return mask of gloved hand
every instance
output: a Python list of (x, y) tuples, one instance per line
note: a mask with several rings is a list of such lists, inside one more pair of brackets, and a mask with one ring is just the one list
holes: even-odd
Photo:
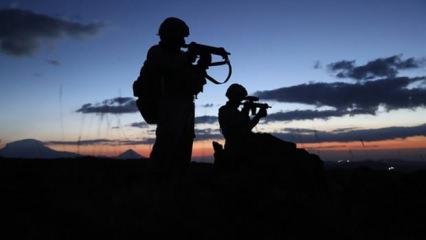
[(266, 117), (267, 115), (267, 109), (265, 108), (260, 108), (257, 114), (256, 115), (260, 118)]
[(249, 111), (251, 108), (251, 103), (247, 101), (245, 101), (244, 100), (243, 105), (242, 111), (246, 112), (250, 112)]

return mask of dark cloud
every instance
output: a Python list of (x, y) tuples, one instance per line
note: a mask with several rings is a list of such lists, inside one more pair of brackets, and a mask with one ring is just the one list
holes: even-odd
[(155, 140), (155, 138), (153, 137), (148, 137), (138, 140), (120, 140), (119, 144), (122, 145), (132, 145), (149, 144), (154, 144)]
[[(135, 122), (133, 123), (132, 123), (128, 126), (139, 128), (148, 128), (150, 125), (145, 122)], [(214, 130), (210, 129), (196, 129), (196, 134), (204, 134), (208, 132), (209, 133)], [(205, 118), (196, 122), (201, 123), (214, 123), (215, 121), (210, 120), (212, 119)], [(209, 117), (211, 116), (207, 116), (205, 117)], [(216, 119), (217, 121), (217, 118)]]
[(80, 109), (76, 110), (76, 112), (79, 112), (85, 114), (91, 113), (102, 114), (110, 113), (113, 114), (134, 113), (139, 111), (136, 105), (136, 101), (134, 98), (130, 97), (119, 97), (105, 100), (101, 103), (94, 103), (96, 104), (89, 103), (82, 105)]
[(426, 88), (407, 88), (410, 84), (426, 81), (426, 77), (409, 78), (407, 77), (398, 77), (358, 83), (345, 83), (341, 82), (329, 83), (311, 83), (281, 88), (273, 90), (256, 92), (255, 95), (264, 100), (271, 100), (281, 102), (302, 103), (317, 106), (329, 106), (335, 108), (335, 110), (327, 111), (319, 111), (311, 110), (272, 114), (269, 117), (270, 120), (282, 120), (324, 118), (349, 114), (353, 115), (360, 114), (374, 114), (378, 110), (379, 106), (384, 106), (388, 110), (392, 110), (396, 109), (422, 107), (426, 106)]
[(77, 141), (79, 140), (73, 141), (50, 141), (44, 142), (45, 144), (58, 145), (77, 145), (81, 146), (96, 145), (109, 145), (113, 146), (126, 145), (131, 145), (148, 144), (152, 144), (155, 142), (155, 138), (143, 138), (145, 139), (135, 140), (128, 140), (108, 139), (97, 139), (83, 140)]
[[(338, 142), (347, 142), (358, 141), (363, 142), (396, 139), (403, 139), (408, 137), (421, 136), (426, 136), (426, 124), (409, 127), (390, 127), (375, 129), (353, 129), (349, 128), (343, 129), (339, 129), (328, 131), (321, 131), (313, 129), (293, 128), (287, 128), (272, 134), (282, 139), (293, 141), (300, 143)], [(94, 145), (109, 145), (113, 146), (128, 145), (152, 144), (156, 141), (154, 137), (149, 137), (142, 139), (130, 140), (96, 139), (76, 141), (48, 141), (44, 144), (59, 145), (77, 145), (81, 146)], [(223, 139), (223, 137), (218, 129), (207, 129), (195, 129), (196, 136), (195, 141), (218, 139)]]
[(212, 103), (208, 103), (201, 105), (201, 107), (208, 108), (210, 108), (214, 106), (214, 104)]
[(110, 143), (114, 140), (102, 139), (92, 139), (92, 140), (68, 141), (50, 141), (44, 142), (45, 144), (60, 145), (60, 144), (67, 145), (96, 145), (101, 144)]
[(354, 68), (355, 61), (353, 60), (351, 61), (344, 60), (329, 64), (328, 67), (331, 71), (348, 70), (349, 70)]
[(79, 37), (85, 35), (93, 35), (104, 25), (96, 23), (84, 24), (81, 23), (68, 21), (41, 14), (38, 14), (27, 10), (13, 9), (0, 9), (0, 50), (8, 55), (19, 56), (31, 55), (39, 47), (43, 40), (48, 39), (56, 39), (67, 35), (73, 37)]
[[(320, 146), (316, 146), (308, 148), (307, 147), (308, 151), (310, 149), (316, 150), (325, 149), (325, 150), (330, 149), (336, 149), (340, 150), (340, 149), (348, 147), (346, 146), (348, 145), (341, 144), (338, 144), (334, 145)], [(373, 147), (369, 145), (369, 148)]]
[(411, 137), (416, 136), (426, 136), (426, 124), (422, 124), (422, 125), (410, 127), (391, 127), (375, 129), (364, 129), (341, 131), (332, 131), (328, 132), (324, 131), (319, 131), (311, 129), (284, 129), (283, 131), (273, 134), (281, 139), (288, 140), (293, 140), (299, 143), (333, 142), (340, 142), (363, 141), (376, 141), (394, 139)]
[(333, 133), (346, 132), (358, 129), (354, 127), (350, 127), (352, 128), (340, 128), (332, 130)]
[(363, 111), (358, 109), (356, 110), (297, 110), (293, 111), (283, 112), (272, 113), (267, 116), (265, 120), (266, 122), (283, 121), (308, 120), (319, 119), (328, 119), (331, 117), (339, 117), (347, 115), (368, 114), (373, 114), (376, 112), (367, 111)]
[(331, 72), (335, 73), (337, 78), (351, 78), (357, 80), (369, 80), (384, 77), (389, 78), (393, 78), (397, 76), (399, 70), (418, 68), (424, 64), (425, 60), (421, 59), (409, 58), (404, 60), (400, 58), (403, 55), (396, 55), (386, 58), (379, 58), (369, 62), (364, 65), (356, 66), (354, 60), (350, 61), (343, 60), (334, 63), (328, 64), (328, 68)]
[[(201, 128), (196, 128), (194, 129), (196, 137), (195, 140), (202, 140), (215, 139), (219, 139), (223, 138), (221, 133), (220, 133), (219, 129), (205, 128), (199, 129)], [(136, 122), (131, 124), (132, 127), (145, 128), (147, 128), (149, 125), (144, 122)], [(155, 133), (155, 130), (151, 132), (151, 133)], [(155, 137), (153, 141), (154, 143), (155, 141)]]
[[(207, 115), (205, 115), (201, 116), (195, 117), (195, 124), (213, 124), (217, 122), (218, 118), (219, 117)], [(131, 127), (143, 128), (147, 128), (149, 125), (145, 122), (135, 122), (130, 124)]]
[(316, 69), (321, 69), (322, 67), (322, 65), (320, 61), (318, 60), (314, 62), (314, 64), (313, 68)]
[(145, 122), (135, 122), (130, 124), (131, 127), (142, 128), (148, 128), (149, 126), (150, 125)]
[(218, 117), (214, 116), (206, 115), (201, 116), (195, 117), (195, 123), (198, 124), (213, 124), (217, 122), (218, 121)]
[(61, 64), (61, 62), (59, 60), (49, 59), (45, 61), (47, 62), (47, 63), (51, 65), (58, 66), (62, 65)]
[(202, 140), (219, 139), (222, 139), (223, 137), (219, 130), (220, 129), (205, 128), (207, 129), (195, 129), (195, 132), (196, 138), (194, 139), (199, 141)]
[[(70, 141), (48, 141), (44, 142), (45, 144), (56, 145), (72, 145), (79, 146), (102, 145), (114, 146), (127, 145), (134, 145), (155, 144), (155, 137), (147, 137), (142, 139), (128, 139), (124, 140), (116, 139), (94, 139)], [(197, 141), (213, 139), (222, 139), (223, 137), (218, 129), (213, 129), (210, 128), (206, 129), (195, 129), (196, 138), (193, 140)]]
[(285, 128), (281, 131), (284, 132), (292, 134), (303, 134), (301, 135), (310, 134), (314, 134), (318, 131), (317, 130), (304, 128)]

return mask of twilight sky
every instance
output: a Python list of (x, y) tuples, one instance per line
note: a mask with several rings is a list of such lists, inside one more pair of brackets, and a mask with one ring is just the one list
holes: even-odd
[[(12, 1), (0, 0), (0, 147), (9, 142), (25, 138), (35, 138), (45, 142), (54, 148), (95, 155), (115, 155), (128, 148), (132, 148), (147, 156), (154, 137), (154, 126), (147, 126), (135, 109), (130, 86), (137, 76), (148, 48), (158, 42), (157, 29), (162, 20), (170, 16), (179, 17), (188, 23), (191, 33), (187, 40), (226, 48), (230, 52), (234, 73), (228, 84), (218, 86), (209, 83), (196, 101), (197, 133), (194, 156), (198, 157), (211, 155), (210, 139), (221, 139), (216, 118), (218, 107), (226, 102), (224, 94), (229, 84), (238, 82), (273, 106), (268, 117), (255, 130), (270, 132), (284, 139), (294, 141), (327, 159), (337, 159), (351, 157), (366, 158), (395, 156), (395, 152), (407, 158), (422, 159), (426, 148), (426, 33), (424, 25), (426, 21), (426, 0), (312, 1), (303, 0), (279, 1), (133, 1), (127, 0), (57, 1), (42, 0)], [(225, 69), (213, 69), (209, 73), (220, 78), (225, 76)]]

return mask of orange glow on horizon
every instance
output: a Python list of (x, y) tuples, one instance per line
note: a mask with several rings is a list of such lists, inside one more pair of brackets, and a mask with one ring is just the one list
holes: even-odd
[(99, 156), (114, 157), (119, 155), (129, 149), (131, 149), (138, 153), (144, 157), (149, 157), (151, 150), (152, 146), (148, 145), (90, 145), (84, 145), (80, 146), (60, 144), (53, 145), (49, 145), (49, 147), (55, 150), (60, 151), (65, 151), (77, 153), (83, 155), (95, 156)]
[[(125, 151), (131, 149), (135, 151), (141, 155), (148, 158), (152, 149), (152, 145), (89, 145), (84, 145), (80, 146), (72, 145), (59, 144), (49, 145), (50, 149), (51, 148), (58, 151), (65, 151), (77, 153), (82, 155), (99, 156), (114, 157), (119, 155)], [(211, 141), (207, 140), (203, 141), (198, 141), (194, 142), (192, 156), (195, 157), (213, 156), (213, 150)], [(218, 141), (222, 144), (223, 144), (223, 141)]]
[[(298, 143), (297, 148), (304, 148), (311, 151), (337, 151), (360, 150), (381, 150), (404, 149), (426, 149), (426, 137), (420, 136), (415, 137), (411, 137), (404, 139), (398, 139), (378, 141), (368, 141), (338, 142), (306, 143)], [(66, 151), (78, 153), (83, 155), (102, 156), (114, 157), (129, 149), (132, 149), (145, 157), (149, 157), (153, 145), (94, 145), (80, 146), (78, 147), (74, 145), (61, 145), (48, 145), (53, 149), (61, 151)], [(201, 157), (212, 156), (213, 154), (212, 140), (194, 141), (193, 152), (192, 157)], [(217, 142), (224, 144), (223, 139)]]
[(354, 149), (373, 150), (401, 149), (413, 149), (426, 148), (426, 137), (420, 136), (411, 137), (404, 139), (397, 139), (377, 141), (369, 141), (337, 142), (332, 142), (314, 143), (298, 144), (298, 147), (303, 148), (317, 150), (321, 150), (338, 151)]

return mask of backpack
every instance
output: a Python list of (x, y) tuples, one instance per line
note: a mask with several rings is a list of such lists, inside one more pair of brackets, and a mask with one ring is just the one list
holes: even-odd
[(138, 97), (136, 104), (142, 116), (146, 123), (151, 124), (157, 124), (158, 120), (158, 92), (156, 86), (157, 85), (153, 79), (148, 77), (149, 78), (144, 78), (142, 73), (138, 78), (138, 79), (133, 82), (133, 93), (135, 97)]

